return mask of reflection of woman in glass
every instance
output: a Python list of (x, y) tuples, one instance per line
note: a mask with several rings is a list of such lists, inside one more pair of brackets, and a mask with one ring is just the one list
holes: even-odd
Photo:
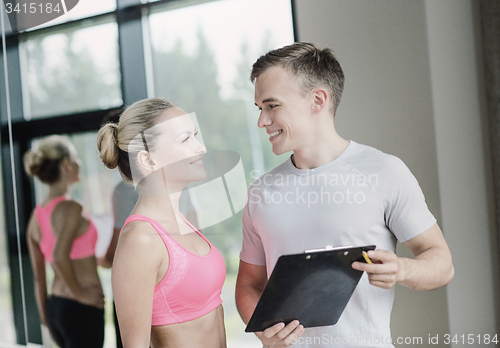
[(179, 200), (182, 190), (191, 182), (203, 180), (206, 176), (201, 155), (207, 150), (197, 139), (197, 130), (189, 115), (161, 99), (146, 99), (133, 104), (121, 115), (119, 124), (107, 124), (99, 131), (97, 142), (102, 160), (110, 168), (118, 167), (123, 177), (130, 182), (138, 183), (140, 187), (140, 196), (137, 204), (122, 230), (113, 263), (112, 280), (115, 303), (124, 347), (148, 347), (150, 343), (154, 348), (171, 347), (226, 347), (222, 303), (220, 296), (225, 277), (225, 267), (223, 259), (215, 247), (179, 213)]
[[(24, 156), (25, 171), (31, 176), (36, 176), (49, 187), (48, 195), (35, 209), (28, 223), (27, 239), (31, 261), (35, 279), (35, 294), (42, 324), (47, 325), (54, 340), (61, 348), (70, 347), (102, 347), (104, 339), (104, 301), (103, 292), (97, 271), (97, 265), (94, 251), (97, 240), (97, 232), (88, 214), (83, 210), (81, 205), (69, 196), (69, 187), (79, 180), (79, 170), (81, 162), (75, 149), (67, 137), (53, 135), (42, 140), (37, 149), (28, 151)], [(50, 297), (48, 297), (45, 268), (45, 261), (50, 263), (54, 271), (54, 278)]]

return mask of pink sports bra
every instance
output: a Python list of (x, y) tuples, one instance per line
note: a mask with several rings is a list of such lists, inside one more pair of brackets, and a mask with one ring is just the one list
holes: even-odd
[[(45, 206), (37, 206), (34, 211), (41, 233), (41, 240), (39, 246), (42, 253), (48, 262), (52, 263), (53, 259), (53, 250), (56, 242), (56, 238), (53, 232), (51, 222), (51, 215), (56, 205), (61, 202), (67, 200), (66, 196), (60, 196), (55, 198)], [(83, 212), (88, 220), (88, 227), (84, 234), (74, 239), (70, 254), (70, 259), (80, 259), (95, 255), (95, 248), (97, 241), (97, 231), (88, 213), (84, 211)]]
[(125, 225), (132, 221), (144, 221), (149, 222), (161, 237), (167, 249), (169, 256), (169, 265), (166, 274), (154, 290), (152, 318), (152, 326), (166, 325), (188, 321), (198, 318), (210, 312), (219, 306), (222, 302), (220, 295), (225, 278), (226, 272), (224, 260), (219, 252), (202, 234), (181, 215), (185, 222), (199, 234), (210, 246), (210, 252), (205, 256), (198, 255), (184, 248), (156, 221), (143, 215), (132, 215), (126, 220)]

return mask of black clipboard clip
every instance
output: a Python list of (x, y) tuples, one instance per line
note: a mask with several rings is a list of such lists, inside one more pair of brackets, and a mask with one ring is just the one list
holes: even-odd
[(352, 248), (354, 246), (350, 245), (340, 246), (334, 247), (330, 245), (328, 245), (324, 248), (316, 249), (305, 250), (304, 253), (311, 253), (315, 252), (328, 251), (342, 249)]

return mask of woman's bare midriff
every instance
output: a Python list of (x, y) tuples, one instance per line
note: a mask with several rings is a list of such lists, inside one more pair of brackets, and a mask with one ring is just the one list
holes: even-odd
[[(102, 287), (98, 276), (96, 262), (96, 257), (92, 256), (86, 258), (71, 260), (76, 279), (77, 279), (80, 285), (88, 291), (94, 291), (97, 293), (102, 293)], [(62, 279), (55, 272), (52, 288), (52, 294), (56, 296), (77, 301), (78, 301)]]
[(158, 326), (153, 326), (151, 330), (151, 348), (179, 348), (192, 347), (215, 348), (226, 348), (226, 339), (225, 335), (223, 307), (221, 305), (209, 313), (199, 318), (189, 321), (181, 323)]

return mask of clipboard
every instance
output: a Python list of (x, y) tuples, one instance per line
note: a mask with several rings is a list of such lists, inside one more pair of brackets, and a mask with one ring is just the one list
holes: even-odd
[(284, 255), (280, 256), (251, 318), (244, 332), (253, 332), (262, 331), (280, 322), (287, 324), (296, 319), (306, 328), (331, 325), (336, 324), (350, 299), (361, 277), (363, 272), (352, 268), (351, 264), (355, 261), (366, 262), (361, 252), (375, 249), (375, 245), (357, 247), (344, 247), (307, 250), (303, 253)]

